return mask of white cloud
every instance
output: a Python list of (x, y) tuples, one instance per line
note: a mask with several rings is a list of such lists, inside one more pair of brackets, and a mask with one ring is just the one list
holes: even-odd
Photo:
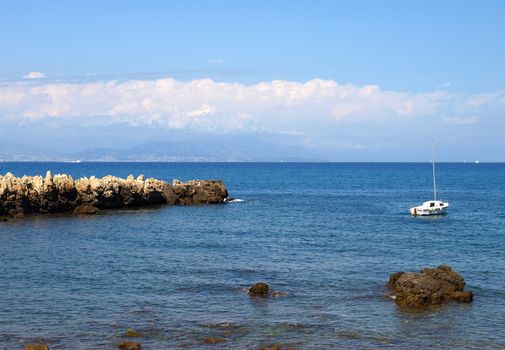
[[(155, 80), (103, 81), (68, 83), (50, 83), (42, 81), (0, 83), (0, 118), (21, 121), (62, 118), (84, 123), (91, 117), (104, 123), (124, 123), (135, 126), (142, 125), (156, 125), (167, 128), (220, 131), (249, 130), (270, 130), (274, 131), (301, 130), (308, 133), (335, 127), (340, 122), (382, 121), (430, 115), (467, 103), (471, 104), (478, 96), (461, 96), (442, 91), (420, 93), (386, 90), (382, 90), (376, 85), (357, 86), (352, 84), (343, 85), (331, 80), (314, 79), (303, 83), (283, 80), (266, 81), (251, 85), (229, 82), (217, 82), (210, 79), (200, 79), (184, 82), (169, 78)], [(468, 124), (474, 119), (461, 119)]]
[(453, 116), (451, 117), (445, 117), (442, 119), (442, 123), (447, 124), (464, 124), (469, 125), (478, 123), (479, 119), (475, 116), (463, 116), (461, 117), (457, 116)]
[(486, 93), (476, 94), (472, 96), (468, 99), (468, 104), (473, 107), (478, 107), (498, 102), (502, 103), (505, 102), (505, 92), (503, 91), (495, 91), (497, 92), (490, 93)]
[(37, 79), (46, 78), (46, 75), (44, 73), (35, 71), (32, 71), (23, 76), (23, 79)]
[(217, 109), (216, 108), (216, 107), (211, 105), (207, 103), (203, 103), (198, 109), (191, 111), (186, 114), (187, 117), (199, 117), (216, 114)]

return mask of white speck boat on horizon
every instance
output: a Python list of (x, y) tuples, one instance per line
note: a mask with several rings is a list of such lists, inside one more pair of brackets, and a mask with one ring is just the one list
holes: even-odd
[(433, 152), (432, 150), (433, 156), (432, 162), (433, 182), (433, 193), (435, 199), (423, 202), (422, 205), (410, 208), (410, 214), (413, 216), (421, 216), (440, 215), (445, 214), (448, 207), (449, 207), (449, 203), (441, 200), (437, 200), (436, 181), (435, 171), (434, 148), (434, 142), (432, 146)]

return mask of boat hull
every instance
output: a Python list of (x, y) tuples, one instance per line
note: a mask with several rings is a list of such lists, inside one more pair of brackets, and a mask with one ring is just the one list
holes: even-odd
[(429, 205), (433, 202), (427, 202), (423, 203), (423, 205), (411, 208), (409, 213), (413, 216), (423, 216), (442, 215), (446, 214), (446, 210), (448, 209), (450, 203), (444, 202), (439, 201), (434, 203), (436, 203), (436, 205), (431, 206)]
[(434, 209), (436, 210), (423, 209), (411, 208), (410, 211), (411, 215), (414, 216), (425, 216), (438, 215), (442, 215), (446, 214), (446, 209)]

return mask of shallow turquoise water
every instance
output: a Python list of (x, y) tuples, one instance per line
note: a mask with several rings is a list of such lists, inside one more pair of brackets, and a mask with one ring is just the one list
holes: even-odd
[[(505, 164), (438, 164), (438, 183), (441, 194), (451, 205), (449, 215), (437, 218), (411, 218), (407, 209), (431, 197), (431, 164), (281, 163), (0, 163), (0, 174), (10, 171), (17, 175), (65, 172), (74, 176), (143, 174), (163, 179), (221, 178), (227, 183), (231, 196), (241, 198), (244, 202), (221, 205), (190, 207), (164, 207), (135, 210), (110, 211), (93, 217), (39, 216), (0, 223), (0, 349), (21, 349), (26, 342), (39, 339), (49, 343), (52, 349), (115, 349), (126, 328), (136, 328), (146, 335), (140, 339), (145, 349), (209, 348), (256, 349), (262, 344), (281, 343), (304, 349), (386, 348), (390, 349), (467, 348), (505, 349), (505, 186)], [(451, 304), (421, 312), (401, 311), (386, 295), (385, 284), (391, 272), (413, 270), (447, 263), (464, 276), (475, 297), (473, 304)], [(251, 300), (243, 289), (257, 281), (266, 281), (275, 290), (287, 292), (288, 296), (267, 300)], [(213, 345), (203, 344), (206, 336), (221, 336), (226, 342)]]

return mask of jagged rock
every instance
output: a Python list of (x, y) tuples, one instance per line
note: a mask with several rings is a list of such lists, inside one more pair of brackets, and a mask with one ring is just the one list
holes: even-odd
[(178, 199), (177, 203), (185, 205), (200, 204), (208, 204), (223, 203), (228, 196), (228, 192), (224, 183), (220, 180), (194, 180), (186, 182), (182, 182), (179, 180), (173, 180), (172, 186)]
[(141, 343), (137, 342), (129, 341), (125, 341), (118, 344), (118, 348), (122, 350), (140, 350), (141, 348)]
[(248, 291), (248, 294), (253, 297), (268, 297), (269, 293), (269, 288), (268, 284), (260, 282), (259, 282), (250, 287)]
[(393, 290), (393, 296), (399, 306), (416, 307), (420, 307), (425, 305), (438, 304), (444, 303), (453, 300), (463, 302), (471, 302), (474, 294), (470, 291), (463, 291), (465, 284), (464, 278), (453, 270), (450, 266), (443, 265), (433, 269), (426, 268), (416, 273), (412, 273), (398, 272), (390, 275), (388, 287)]
[(100, 179), (93, 176), (74, 180), (71, 176), (59, 174), (55, 175), (48, 171), (45, 176), (24, 176), (19, 178), (10, 173), (0, 177), (0, 216), (20, 217), (30, 213), (55, 213), (75, 210), (76, 214), (88, 214), (96, 212), (96, 209), (108, 209), (148, 205), (173, 204), (181, 204), (185, 205), (223, 203), (228, 194), (227, 190), (223, 182), (218, 180), (199, 180), (184, 182), (174, 180), (173, 186), (164, 181), (151, 178), (146, 179), (141, 175), (135, 178), (131, 175), (125, 179), (113, 176), (106, 176)]
[(30, 343), (26, 345), (25, 346), (24, 350), (49, 350), (49, 348), (46, 344), (38, 343)]

